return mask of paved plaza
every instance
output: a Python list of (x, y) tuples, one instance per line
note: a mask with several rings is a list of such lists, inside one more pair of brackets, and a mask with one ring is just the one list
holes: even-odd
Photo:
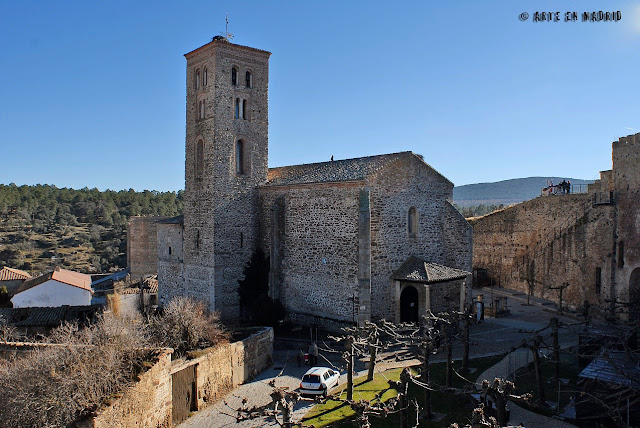
[[(499, 318), (488, 318), (477, 324), (472, 325), (470, 334), (472, 345), (470, 351), (472, 358), (506, 353), (521, 344), (523, 339), (531, 339), (533, 332), (547, 326), (552, 317), (558, 317), (563, 327), (560, 331), (560, 342), (563, 348), (577, 343), (577, 333), (583, 328), (581, 315), (569, 313), (558, 316), (553, 303), (537, 298), (530, 298), (530, 305), (526, 305), (526, 296), (510, 290), (495, 288), (474, 290), (474, 295), (482, 293), (486, 302), (498, 296), (507, 297), (510, 315)], [(234, 410), (241, 407), (242, 401), (246, 399), (249, 406), (259, 406), (269, 403), (272, 387), (268, 384), (274, 380), (276, 386), (296, 390), (307, 367), (299, 367), (295, 358), (297, 349), (292, 348), (274, 350), (274, 364), (250, 382), (240, 386), (224, 399), (194, 414), (180, 425), (179, 428), (258, 427), (277, 427), (277, 423), (262, 418), (236, 423)], [(517, 406), (510, 406), (511, 414), (511, 423), (532, 426), (566, 427), (571, 425), (535, 414)], [(506, 359), (477, 377), (487, 377), (506, 376), (508, 371), (515, 369), (515, 359)], [(314, 403), (304, 402), (296, 404), (294, 420), (298, 420), (312, 407)], [(339, 354), (325, 354), (329, 361), (327, 365), (334, 364), (340, 367)], [(454, 358), (459, 358), (462, 353), (462, 344), (458, 343), (454, 347)], [(440, 353), (432, 359), (433, 362), (444, 361), (444, 356)], [(416, 359), (395, 364), (413, 365)], [(365, 367), (361, 364), (355, 368), (361, 370)], [(346, 381), (344, 374), (340, 384)]]

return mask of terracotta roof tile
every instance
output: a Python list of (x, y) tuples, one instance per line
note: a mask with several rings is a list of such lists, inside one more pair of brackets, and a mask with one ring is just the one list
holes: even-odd
[(55, 270), (47, 273), (38, 277), (29, 279), (22, 283), (15, 293), (16, 294), (27, 290), (52, 279), (63, 283), (81, 288), (92, 292), (91, 283), (91, 279), (90, 275), (59, 268)]
[(7, 267), (3, 267), (0, 271), (0, 281), (15, 280), (26, 280), (32, 277), (26, 272), (20, 270)]

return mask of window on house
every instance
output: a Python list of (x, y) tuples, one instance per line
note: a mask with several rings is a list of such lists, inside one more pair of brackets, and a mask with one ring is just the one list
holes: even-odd
[(247, 119), (247, 100), (242, 100), (242, 119), (245, 120)]
[(415, 207), (411, 207), (408, 212), (408, 230), (409, 236), (415, 237), (417, 234), (418, 224), (417, 211)]
[(239, 175), (244, 174), (244, 141), (242, 140), (238, 140), (236, 144), (236, 173)]
[(248, 71), (247, 70), (245, 78), (246, 80), (246, 86), (247, 88), (251, 88), (252, 84), (251, 73), (252, 72)]
[(231, 73), (231, 82), (233, 86), (237, 86), (237, 73), (238, 73), (236, 68), (234, 67), (233, 66)]
[(601, 288), (602, 274), (601, 269), (600, 267), (596, 267), (595, 278), (595, 291), (598, 296), (601, 292)]
[(240, 117), (240, 100), (238, 97), (235, 101), (235, 109), (234, 118), (237, 119)]
[(199, 89), (200, 81), (200, 72), (199, 68), (196, 72), (196, 89)]
[(201, 180), (203, 172), (204, 166), (204, 141), (200, 139), (196, 142), (195, 176), (196, 180)]
[(619, 268), (623, 268), (624, 266), (624, 241), (620, 241), (618, 245), (618, 260), (617, 267)]
[(203, 73), (203, 86), (206, 86), (208, 82), (208, 71), (206, 67), (205, 66)]

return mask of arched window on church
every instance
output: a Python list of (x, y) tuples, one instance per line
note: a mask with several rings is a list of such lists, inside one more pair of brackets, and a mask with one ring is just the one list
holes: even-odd
[(203, 119), (205, 118), (206, 110), (205, 100), (202, 100), (202, 106), (201, 115), (201, 119)]
[(418, 218), (417, 211), (415, 207), (411, 207), (408, 212), (408, 233), (410, 237), (414, 237), (417, 236), (418, 224)]
[(244, 153), (245, 145), (243, 140), (237, 140), (236, 145), (236, 157), (235, 161), (236, 165), (236, 174), (240, 175), (244, 174)]
[(200, 71), (198, 68), (196, 71), (196, 89), (199, 89), (200, 85), (200, 80), (201, 74), (200, 76)]
[(195, 162), (195, 179), (201, 182), (204, 168), (204, 140), (200, 139), (196, 141)]
[(248, 101), (246, 100), (242, 100), (242, 119), (245, 120), (247, 119), (247, 107)]
[(231, 82), (233, 86), (237, 86), (237, 78), (238, 70), (234, 67), (233, 66), (231, 73)]
[(206, 67), (205, 67), (203, 71), (203, 86), (206, 86), (208, 82), (208, 71)]
[(251, 88), (252, 86), (252, 76), (250, 71), (246, 71), (245, 79), (246, 81), (246, 86), (247, 88)]
[(240, 117), (240, 99), (238, 98), (236, 98), (235, 103), (235, 107), (234, 118), (237, 119)]

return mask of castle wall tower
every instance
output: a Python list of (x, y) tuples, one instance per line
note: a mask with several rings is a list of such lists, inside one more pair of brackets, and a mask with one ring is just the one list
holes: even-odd
[(209, 43), (185, 55), (187, 64), (186, 143), (184, 218), (184, 261), (183, 282), (184, 294), (209, 302), (209, 307), (220, 312), (223, 318), (233, 318), (239, 315), (237, 287), (245, 266), (258, 242), (257, 186), (266, 182), (268, 169), (268, 68), (269, 52), (230, 43), (225, 38), (217, 36)]

